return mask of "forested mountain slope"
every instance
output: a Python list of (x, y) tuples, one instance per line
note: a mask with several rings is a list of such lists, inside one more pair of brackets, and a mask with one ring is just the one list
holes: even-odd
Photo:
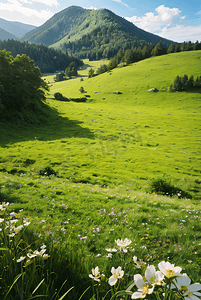
[(113, 56), (121, 48), (127, 49), (132, 47), (143, 46), (147, 43), (151, 43), (155, 45), (160, 41), (167, 46), (172, 42), (145, 31), (135, 26), (134, 24), (106, 9), (90, 10), (75, 6), (72, 6), (56, 14), (41, 26), (26, 34), (22, 39), (34, 43), (42, 44), (62, 49), (63, 52), (69, 52), (78, 55), (82, 54), (82, 58), (87, 57), (88, 54), (97, 53), (95, 59), (99, 59), (101, 56), (109, 58)]
[(12, 56), (15, 57), (19, 54), (20, 55), (25, 54), (31, 58), (31, 60), (34, 60), (34, 65), (39, 67), (42, 73), (50, 73), (55, 72), (60, 70), (64, 70), (69, 66), (72, 61), (76, 62), (77, 67), (82, 65), (82, 61), (81, 61), (77, 58), (72, 57), (74, 56), (69, 56), (63, 53), (59, 50), (53, 49), (43, 45), (31, 44), (27, 42), (22, 42), (18, 41), (11, 39), (13, 40), (4, 41), (6, 40), (0, 41), (0, 50), (4, 50), (5, 49), (10, 52), (11, 52)]

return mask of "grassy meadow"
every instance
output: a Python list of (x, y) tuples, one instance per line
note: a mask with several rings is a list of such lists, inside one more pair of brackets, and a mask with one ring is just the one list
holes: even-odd
[[(19, 237), (8, 238), (7, 242), (1, 237), (1, 247), (15, 249), (15, 253), (8, 256), (6, 250), (1, 250), (0, 275), (0, 294), (3, 300), (17, 274), (33, 265), (23, 266), (23, 261), (13, 266), (13, 262), (29, 249), (35, 249), (45, 243), (49, 257), (45, 262), (42, 271), (31, 270), (37, 279), (29, 284), (32, 295), (27, 289), (26, 299), (33, 299), (33, 287), (41, 283), (36, 292), (48, 294), (47, 299), (59, 299), (69, 288), (74, 287), (64, 299), (79, 299), (84, 291), (91, 285), (90, 273), (97, 265), (107, 275), (112, 267), (122, 266), (126, 275), (122, 288), (130, 281), (136, 270), (132, 259), (134, 255), (148, 263), (157, 265), (162, 260), (168, 261), (182, 267), (184, 273), (187, 273), (193, 282), (201, 282), (201, 202), (201, 90), (169, 93), (169, 87), (177, 75), (201, 76), (201, 51), (192, 51), (153, 57), (125, 67), (116, 69), (92, 78), (87, 77), (89, 68), (96, 68), (107, 61), (92, 62), (86, 61), (77, 78), (55, 83), (51, 74), (44, 77), (50, 84), (50, 90), (46, 102), (52, 109), (49, 123), (41, 125), (17, 125), (1, 123), (0, 130), (0, 202), (9, 202), (6, 215), (2, 209), (2, 216), (9, 218), (11, 212), (16, 212), (20, 221), (29, 219), (31, 223)], [(111, 259), (105, 249), (115, 247), (115, 239), (128, 238), (132, 240), (128, 253), (115, 253)], [(87, 102), (83, 103), (55, 101), (53, 95), (57, 91), (70, 98), (89, 96)], [(5, 299), (23, 299), (16, 295), (15, 286), (20, 291), (18, 279)], [(88, 289), (81, 299), (90, 299), (94, 294), (93, 289)], [(166, 184), (166, 189), (157, 192), (156, 187), (161, 182)], [(147, 91), (151, 88), (156, 88), (160, 91), (156, 94)], [(87, 93), (82, 95), (79, 90), (82, 85)], [(110, 290), (105, 281), (104, 291)], [(122, 94), (112, 94), (117, 90)], [(65, 285), (59, 290), (66, 279)]]

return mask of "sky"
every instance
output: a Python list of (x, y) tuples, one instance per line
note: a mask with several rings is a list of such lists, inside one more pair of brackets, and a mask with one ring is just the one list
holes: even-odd
[(106, 8), (112, 11), (116, 14), (127, 19), (138, 27), (147, 31), (177, 42), (191, 41), (192, 42), (201, 41), (201, 0), (162, 0), (164, 1), (156, 0), (98, 0), (32, 0), (0, 0), (0, 18), (10, 21), (16, 21), (31, 25), (40, 26), (53, 16), (56, 13), (64, 9), (73, 5), (77, 6), (81, 6), (87, 9), (95, 9)]

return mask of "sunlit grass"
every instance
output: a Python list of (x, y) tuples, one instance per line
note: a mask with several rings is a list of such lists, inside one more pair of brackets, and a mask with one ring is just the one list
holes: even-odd
[[(90, 284), (88, 275), (97, 264), (101, 269), (110, 271), (112, 264), (116, 268), (120, 265), (121, 255), (112, 261), (105, 257), (109, 253), (104, 249), (113, 247), (115, 238), (128, 238), (132, 240), (132, 250), (127, 262), (135, 255), (149, 263), (155, 264), (164, 259), (181, 266), (194, 282), (199, 282), (201, 277), (200, 262), (200, 213), (201, 179), (199, 166), (200, 158), (200, 104), (201, 96), (200, 91), (169, 94), (168, 89), (176, 75), (200, 75), (200, 51), (196, 51), (152, 58), (124, 68), (89, 79), (85, 76), (89, 67), (80, 72), (85, 81), (80, 82), (80, 78), (54, 83), (47, 77), (52, 84), (47, 103), (58, 111), (58, 117), (53, 116), (51, 124), (40, 126), (24, 127), (2, 124), (0, 128), (1, 139), (0, 158), (0, 202), (7, 201), (14, 204), (9, 206), (9, 212), (22, 210), (21, 217), (29, 216), (32, 221), (28, 236), (32, 242), (36, 239), (47, 244), (47, 252), (50, 256), (49, 260), (58, 280), (55, 285), (58, 290), (67, 278), (66, 290), (75, 285), (67, 299), (78, 299)], [(54, 92), (58, 91), (68, 98), (80, 97), (79, 86), (84, 87), (90, 97), (87, 103), (61, 102), (52, 99)], [(152, 190), (153, 183), (158, 184), (162, 181), (169, 184), (170, 188), (165, 196), (158, 194)], [(159, 93), (148, 93), (147, 90), (153, 87), (159, 88)], [(104, 62), (86, 62), (94, 68)], [(123, 93), (119, 95), (112, 93), (117, 90)], [(89, 294), (85, 294), (85, 299), (89, 299)]]

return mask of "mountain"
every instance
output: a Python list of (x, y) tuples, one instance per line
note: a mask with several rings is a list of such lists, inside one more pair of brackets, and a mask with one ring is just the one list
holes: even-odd
[[(18, 38), (22, 36), (31, 30), (36, 28), (36, 26), (25, 24), (20, 22), (12, 21), (8, 21), (4, 19), (0, 18), (0, 29), (2, 29), (15, 36), (13, 39), (17, 39), (16, 37), (18, 37)], [(10, 40), (10, 37), (9, 38)]]
[(19, 38), (14, 35), (10, 33), (5, 30), (0, 28), (0, 40), (9, 40), (7, 39), (19, 40), (17, 39)]
[(47, 21), (42, 25), (24, 35), (21, 39), (25, 41), (27, 41), (38, 44), (42, 44), (48, 46), (53, 44), (64, 38), (66, 36), (75, 28), (81, 26), (84, 21), (90, 13), (90, 11), (82, 8), (83, 7), (70, 6), (72, 7), (67, 8), (56, 14)]
[(74, 54), (98, 52), (98, 58), (104, 56), (104, 52), (110, 53), (104, 57), (113, 56), (120, 48), (138, 47), (139, 46), (143, 47), (147, 43), (151, 43), (155, 45), (161, 40), (167, 47), (172, 41), (160, 37), (145, 31), (139, 28), (132, 23), (121, 17), (106, 9), (93, 10), (89, 10), (76, 6), (71, 6), (56, 14), (41, 26), (29, 32), (22, 37), (22, 40), (28, 41), (32, 43), (41, 44), (58, 48), (65, 52), (69, 51)]

